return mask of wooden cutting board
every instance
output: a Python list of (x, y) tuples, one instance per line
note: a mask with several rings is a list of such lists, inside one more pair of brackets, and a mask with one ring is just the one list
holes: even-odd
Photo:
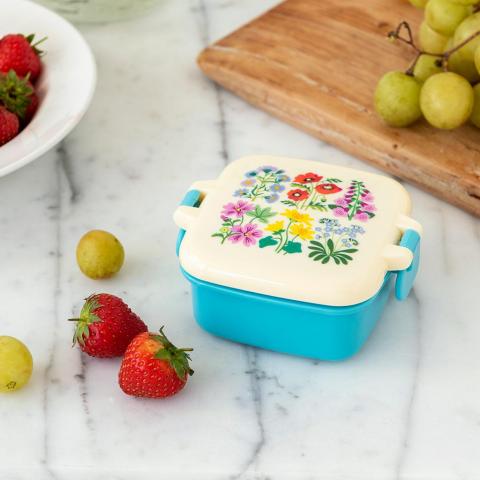
[(402, 20), (407, 19), (417, 31), (423, 12), (417, 10), (404, 0), (288, 0), (204, 50), (198, 60), (200, 67), (209, 77), (253, 104), (271, 113), (287, 122), (424, 189), (480, 217), (480, 130), (468, 125), (451, 132), (435, 130), (423, 121), (408, 129), (394, 129), (383, 125), (373, 109), (372, 98), (376, 84), (381, 75), (390, 70), (405, 70), (412, 58), (412, 52), (408, 46), (386, 40), (386, 34)]

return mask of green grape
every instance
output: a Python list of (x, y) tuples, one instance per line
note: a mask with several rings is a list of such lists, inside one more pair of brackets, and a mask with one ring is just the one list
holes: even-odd
[(474, 83), (480, 80), (480, 75), (473, 61), (466, 60), (460, 56), (459, 52), (454, 52), (450, 57), (448, 61), (448, 70), (456, 73), (462, 76), (467, 79), (470, 83)]
[(374, 102), (376, 111), (388, 125), (398, 127), (404, 127), (409, 125), (416, 121), (421, 115), (419, 102), (420, 90), (420, 83), (413, 77), (401, 72), (389, 72), (380, 79), (375, 92)]
[[(457, 51), (450, 56), (448, 60), (448, 70), (458, 74), (466, 78), (470, 83), (474, 83), (480, 80), (480, 75), (473, 61), (464, 60)], [(454, 44), (453, 38), (450, 38), (444, 50), (447, 51), (453, 48)]]
[(444, 52), (445, 52), (451, 49), (454, 45), (454, 41), (453, 36), (451, 38), (450, 36), (444, 48)]
[(478, 0), (450, 0), (450, 2), (456, 4), (466, 6), (472, 6), (478, 3)]
[(453, 35), (456, 29), (465, 18), (470, 15), (471, 9), (465, 6), (451, 3), (451, 0), (429, 0), (426, 6), (425, 13), (425, 17), (426, 21), (431, 28), (442, 35), (449, 36)]
[(474, 59), (475, 67), (477, 72), (480, 73), (480, 47), (479, 47), (475, 50)]
[(420, 99), (420, 104), (422, 113), (430, 124), (438, 128), (445, 129), (453, 129), (460, 126), (468, 120), (472, 112), (474, 101), (474, 95), (473, 90), (470, 84), (466, 79), (455, 73), (451, 72), (442, 72), (434, 75), (427, 79), (421, 90)]
[[(480, 31), (480, 11), (466, 18), (457, 28), (454, 35), (454, 45), (459, 45), (469, 37), (479, 31)], [(480, 36), (479, 36), (469, 42), (463, 47), (459, 51), (460, 56), (465, 60), (472, 62), (474, 61), (474, 55), (476, 50), (480, 44)]]
[(93, 230), (86, 233), (80, 240), (77, 246), (76, 255), (79, 268), (87, 277), (94, 279), (103, 279), (111, 277), (119, 271), (124, 263), (125, 255), (124, 248), (118, 239), (112, 234), (103, 230)]
[(32, 373), (33, 363), (31, 354), (25, 345), (15, 338), (7, 336), (0, 336), (0, 393), (6, 393), (15, 391), (23, 387), (29, 380)]
[(419, 57), (419, 58), (415, 66), (414, 71), (414, 75), (417, 80), (423, 83), (428, 78), (433, 75), (442, 71), (442, 67), (436, 64), (442, 60), (438, 57), (424, 54)]
[(475, 126), (480, 128), (480, 84), (478, 84), (473, 88), (474, 94), (474, 105), (470, 119), (471, 121)]
[(425, 6), (428, 0), (409, 0), (410, 3), (414, 6), (418, 8), (425, 8)]
[(420, 45), (424, 51), (435, 54), (443, 53), (445, 47), (448, 41), (448, 37), (437, 32), (430, 27), (426, 21), (423, 21), (420, 27), (419, 34)]

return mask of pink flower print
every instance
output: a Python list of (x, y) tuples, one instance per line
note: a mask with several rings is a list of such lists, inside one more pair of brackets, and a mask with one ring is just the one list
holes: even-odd
[(235, 217), (240, 218), (244, 216), (248, 211), (254, 210), (254, 205), (248, 202), (241, 200), (237, 201), (239, 202), (233, 203), (231, 202), (223, 206), (222, 215), (229, 217)]
[(365, 212), (372, 212), (376, 211), (376, 207), (372, 204), (366, 204), (362, 207)]
[(348, 203), (346, 199), (344, 198), (340, 198), (335, 200), (335, 204), (341, 207), (345, 207), (344, 208), (348, 207)]
[(249, 247), (256, 244), (257, 240), (263, 236), (263, 232), (258, 229), (257, 225), (251, 223), (241, 226), (233, 226), (231, 235), (228, 239), (233, 243), (238, 243), (242, 241), (244, 246)]
[(334, 215), (338, 217), (343, 217), (347, 216), (347, 210), (339, 207), (340, 208), (335, 208), (333, 211)]
[(367, 193), (367, 194), (362, 195), (362, 201), (368, 202), (372, 202), (374, 200), (374, 196), (371, 193)]
[(222, 214), (220, 217), (221, 217), (221, 220), (225, 222), (229, 220), (230, 219), (226, 216)]
[(364, 222), (365, 222), (369, 219), (369, 215), (368, 214), (364, 212), (360, 212), (360, 213), (355, 214), (354, 218), (357, 220)]

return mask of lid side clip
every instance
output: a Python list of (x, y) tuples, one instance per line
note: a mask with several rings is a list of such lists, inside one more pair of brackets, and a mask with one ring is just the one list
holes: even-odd
[(189, 190), (185, 195), (180, 205), (176, 210), (174, 214), (174, 220), (176, 224), (180, 229), (177, 237), (176, 246), (176, 254), (179, 255), (180, 246), (182, 242), (188, 227), (198, 214), (199, 213), (198, 208), (200, 206), (202, 199), (202, 192), (199, 190), (193, 189), (195, 190)]
[(412, 288), (418, 271), (420, 258), (420, 235), (416, 230), (407, 229), (403, 235), (399, 246), (410, 250), (412, 255), (412, 260), (408, 268), (402, 270), (397, 272), (397, 277), (395, 287), (395, 295), (398, 300), (405, 300), (408, 296)]

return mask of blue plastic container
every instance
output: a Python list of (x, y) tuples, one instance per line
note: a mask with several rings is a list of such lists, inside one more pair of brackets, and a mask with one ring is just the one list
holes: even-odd
[[(279, 297), (219, 284), (196, 277), (182, 268), (182, 272), (191, 285), (194, 315), (197, 321), (206, 331), (226, 339), (271, 350), (323, 360), (343, 360), (356, 354), (363, 346), (380, 318), (393, 287), (397, 298), (401, 300), (407, 297), (412, 287), (419, 266), (420, 238), (419, 232), (412, 229), (405, 229), (398, 245), (411, 251), (411, 261), (407, 268), (385, 272), (384, 280), (377, 292), (364, 301), (350, 305), (331, 305), (314, 303)], [(207, 188), (202, 192), (196, 189), (190, 190), (182, 201), (182, 205), (190, 215), (197, 216), (189, 207), (201, 209), (203, 199), (212, 193), (210, 183), (203, 183)], [(186, 233), (185, 229), (181, 229), (178, 237), (177, 254), (181, 251), (183, 239)], [(322, 183), (319, 190), (326, 191), (329, 184)], [(318, 261), (318, 270), (321, 274), (322, 264)], [(400, 248), (395, 253), (405, 253)], [(338, 261), (339, 268), (344, 266)], [(270, 244), (272, 240), (268, 240), (265, 244)]]

